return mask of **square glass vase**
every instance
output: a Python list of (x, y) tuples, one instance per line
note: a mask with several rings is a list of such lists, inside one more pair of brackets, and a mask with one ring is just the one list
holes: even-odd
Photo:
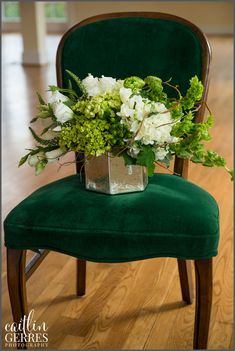
[(96, 157), (87, 157), (85, 163), (85, 186), (87, 190), (89, 190), (107, 194), (118, 194), (134, 192), (144, 191), (148, 183), (148, 177), (146, 168), (142, 166), (136, 165), (129, 165), (125, 166), (124, 159), (122, 156), (115, 156), (110, 152), (103, 155)]

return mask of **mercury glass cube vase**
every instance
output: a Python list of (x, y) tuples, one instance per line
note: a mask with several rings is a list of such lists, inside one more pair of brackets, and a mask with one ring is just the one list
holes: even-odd
[(125, 166), (124, 160), (122, 156), (115, 156), (111, 153), (109, 153), (96, 157), (92, 157), (86, 158), (85, 165), (85, 183), (86, 189), (93, 191), (109, 194), (119, 194), (126, 193), (143, 191), (146, 187), (148, 183), (148, 178), (146, 168), (142, 166), (136, 165), (129, 165)]

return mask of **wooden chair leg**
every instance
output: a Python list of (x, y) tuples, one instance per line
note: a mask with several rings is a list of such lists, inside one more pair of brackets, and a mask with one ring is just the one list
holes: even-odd
[(191, 261), (178, 259), (178, 267), (180, 279), (181, 289), (183, 301), (184, 301), (188, 304), (192, 304), (193, 302), (194, 295), (193, 291), (192, 272)]
[[(8, 287), (10, 299), (13, 318), (14, 322), (18, 325), (23, 317), (28, 315), (27, 303), (26, 292), (26, 277), (25, 272), (26, 254), (26, 250), (7, 249), (7, 275)], [(26, 346), (23, 333), (19, 333), (16, 338), (20, 341), (17, 347), (19, 349), (26, 349)]]
[(206, 259), (202, 260), (195, 260), (196, 289), (196, 309), (195, 314), (194, 337), (194, 349), (207, 349), (208, 336), (211, 310), (212, 302), (212, 259)]
[(77, 259), (77, 288), (76, 293), (77, 291), (77, 296), (81, 296), (85, 295), (86, 285), (86, 262), (85, 260)]

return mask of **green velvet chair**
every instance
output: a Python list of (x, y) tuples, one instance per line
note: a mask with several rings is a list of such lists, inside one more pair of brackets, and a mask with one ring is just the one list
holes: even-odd
[[(37, 190), (14, 208), (4, 222), (7, 253), (8, 284), (14, 322), (18, 322), (23, 315), (27, 313), (26, 290), (26, 281), (50, 250), (67, 254), (77, 258), (77, 296), (85, 295), (86, 261), (116, 263), (158, 257), (177, 257), (183, 301), (189, 304), (193, 302), (193, 293), (190, 260), (194, 260), (196, 276), (196, 304), (194, 338), (194, 349), (205, 349), (207, 345), (212, 297), (212, 257), (217, 255), (219, 235), (219, 215), (217, 203), (209, 193), (186, 179), (188, 162), (181, 159), (175, 159), (174, 175), (156, 174), (150, 179), (147, 189), (143, 192), (112, 196), (86, 191), (77, 174), (53, 182)], [(66, 87), (68, 78), (65, 69), (72, 71), (83, 78), (89, 73), (98, 76), (104, 75), (121, 78), (132, 75), (140, 76), (155, 75), (167, 80), (173, 76), (173, 83), (178, 83), (183, 93), (187, 90), (189, 79), (197, 73), (205, 85), (204, 100), (207, 94), (210, 57), (210, 48), (204, 35), (195, 25), (181, 18), (161, 13), (137, 13), (121, 13), (102, 15), (90, 18), (74, 26), (63, 36), (58, 48), (57, 57), (57, 77), (59, 86)], [(39, 251), (25, 270), (25, 260), (26, 250)], [(197, 114), (197, 122), (202, 120), (204, 111), (202, 107)]]

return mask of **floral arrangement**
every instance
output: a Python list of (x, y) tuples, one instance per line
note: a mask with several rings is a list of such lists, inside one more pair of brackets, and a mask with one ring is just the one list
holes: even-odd
[[(43, 128), (39, 136), (30, 126), (29, 128), (38, 145), (33, 149), (28, 149), (28, 153), (19, 161), (19, 167), (28, 160), (30, 166), (35, 167), (36, 175), (40, 174), (48, 163), (56, 161), (69, 152), (83, 153), (86, 157), (97, 156), (118, 149), (118, 155), (123, 156), (126, 164), (134, 164), (147, 166), (149, 177), (153, 174), (156, 162), (168, 168), (174, 155), (208, 167), (219, 166), (224, 167), (233, 178), (233, 172), (227, 168), (224, 158), (213, 151), (205, 149), (204, 142), (211, 139), (209, 131), (213, 124), (213, 117), (210, 112), (205, 122), (195, 124), (194, 117), (196, 112), (202, 104), (203, 85), (196, 75), (189, 80), (189, 86), (185, 96), (182, 96), (178, 86), (171, 85), (170, 80), (163, 82), (159, 77), (149, 76), (143, 79), (133, 76), (122, 80), (104, 76), (97, 78), (90, 74), (81, 81), (74, 73), (66, 71), (71, 78), (68, 89), (63, 89), (56, 86), (49, 86), (50, 97), (46, 103), (38, 93), (39, 103), (39, 112), (31, 122), (41, 121)], [(164, 90), (165, 86), (174, 89), (175, 97), (170, 99)], [(78, 89), (73, 89), (71, 79)]]

